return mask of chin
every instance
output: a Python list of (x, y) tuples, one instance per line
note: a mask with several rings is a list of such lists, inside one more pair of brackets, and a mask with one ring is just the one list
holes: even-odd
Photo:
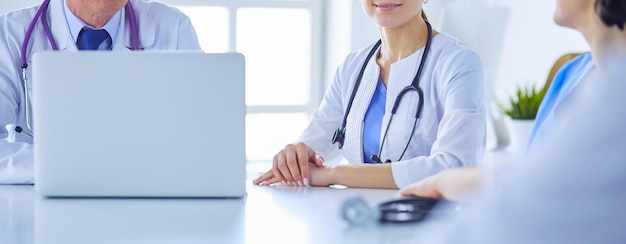
[(575, 26), (568, 21), (562, 20), (564, 19), (556, 18), (555, 16), (554, 21), (558, 26), (574, 29), (578, 29)]
[(379, 20), (375, 21), (377, 25), (381, 28), (394, 28), (399, 26), (402, 25), (398, 20), (394, 19), (377, 19)]
[(553, 19), (554, 23), (555, 23), (560, 26), (566, 27), (570, 27), (567, 24), (567, 22), (558, 12), (554, 15)]

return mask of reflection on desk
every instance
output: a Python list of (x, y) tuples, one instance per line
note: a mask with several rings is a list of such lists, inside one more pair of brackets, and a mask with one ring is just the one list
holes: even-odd
[(244, 239), (243, 231), (245, 214), (244, 209), (245, 205), (243, 199), (226, 199), (212, 200), (186, 199), (182, 200), (168, 199), (41, 199), (36, 203), (35, 233), (35, 244), (82, 243), (206, 243), (206, 239), (216, 243), (243, 243)]
[(254, 186), (247, 182), (247, 196), (241, 199), (48, 199), (36, 197), (32, 187), (0, 186), (0, 243), (72, 244), (77, 243), (388, 243), (403, 243), (428, 242), (425, 237), (449, 225), (448, 221), (432, 218), (424, 222), (414, 224), (394, 225), (349, 226), (341, 217), (339, 211), (344, 200), (359, 194), (370, 204), (376, 204), (398, 196), (397, 190), (306, 187), (302, 188), (281, 186), (270, 187)]
[(25, 243), (27, 244), (34, 243), (34, 207), (36, 197), (32, 186), (0, 186), (0, 243), (5, 244), (18, 244)]

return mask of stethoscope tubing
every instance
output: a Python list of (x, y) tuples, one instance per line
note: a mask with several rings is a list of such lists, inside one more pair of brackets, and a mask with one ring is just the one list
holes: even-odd
[[(417, 124), (422, 112), (424, 100), (423, 95), (423, 90), (419, 87), (419, 83), (421, 79), (423, 68), (430, 50), (430, 46), (433, 38), (432, 28), (428, 21), (425, 21), (428, 31), (427, 43), (426, 43), (420, 64), (417, 72), (411, 85), (403, 88), (395, 99), (394, 104), (392, 108), (391, 115), (386, 128), (378, 153), (376, 157), (379, 159), (379, 163), (381, 163), (380, 159), (378, 155), (381, 155), (383, 148), (393, 117), (396, 113), (400, 103), (404, 95), (411, 91), (417, 92), (419, 97), (418, 102), (418, 107), (416, 111), (414, 125), (408, 141), (405, 146), (402, 153), (398, 159), (398, 161), (402, 159), (408, 149), (416, 128)], [(390, 160), (385, 161), (390, 163)]]
[(21, 63), (24, 100), (25, 106), (26, 120), (27, 130), (23, 131), (20, 127), (19, 131), (31, 137), (33, 136), (33, 131), (30, 113), (31, 113), (31, 109), (29, 93), (29, 84), (27, 76), (27, 71), (28, 65), (26, 55), (28, 44), (33, 34), (35, 25), (40, 17), (42, 20), (42, 24), (44, 27), (44, 31), (53, 49), (54, 50), (58, 50), (57, 44), (52, 37), (51, 29), (50, 28), (45, 14), (43, 13), (47, 10), (50, 0), (44, 0), (44, 1), (37, 11), (34, 18), (29, 25), (23, 42), (20, 50), (20, 54)]
[(341, 128), (337, 129), (332, 139), (332, 143), (339, 143), (338, 148), (342, 149), (344, 144), (344, 140), (345, 130), (347, 122), (347, 118), (351, 109), (353, 102), (359, 87), (366, 68), (368, 63), (375, 52), (382, 43), (382, 40), (379, 39), (374, 45), (366, 57), (364, 62), (361, 67), (360, 71), (351, 94), (351, 97), (346, 108), (346, 112), (344, 114), (342, 122)]
[(28, 64), (26, 58), (27, 54), (26, 54), (29, 42), (31, 38), (34, 31), (34, 27), (39, 19), (42, 18), (42, 24), (44, 27), (44, 31), (53, 49), (54, 50), (58, 50), (57, 44), (52, 37), (51, 29), (50, 28), (45, 14), (43, 13), (47, 10), (50, 0), (44, 0), (44, 1), (37, 11), (34, 18), (30, 23), (26, 32), (26, 34), (20, 50), (22, 67), (24, 69), (26, 69)]
[[(424, 103), (423, 90), (419, 87), (422, 71), (429, 53), (433, 35), (432, 25), (425, 19), (424, 20), (427, 27), (428, 35), (427, 40), (419, 67), (411, 85), (403, 88), (394, 101), (390, 118), (387, 124), (379, 150), (377, 155), (372, 155), (372, 159), (378, 163), (382, 163), (379, 156), (382, 152), (393, 117), (396, 113), (403, 96), (407, 93), (413, 91), (417, 92), (419, 97), (417, 111), (416, 109), (415, 119), (412, 131), (408, 141), (398, 161), (402, 159), (408, 149), (417, 125), (417, 123), (420, 118)], [(375, 54), (382, 42), (380, 38), (370, 50), (361, 68), (350, 97), (342, 122), (341, 127), (336, 130), (331, 143), (339, 143), (338, 148), (340, 149), (343, 147), (345, 135), (345, 130), (347, 122), (347, 118), (353, 103), (357, 91), (362, 79), (368, 63), (374, 54)], [(391, 162), (389, 159), (385, 162)]]
[[(58, 52), (59, 48), (53, 36), (47, 17), (47, 10), (51, 0), (44, 0), (30, 23), (25, 34), (25, 37), (20, 49), (20, 57), (22, 73), (23, 93), (25, 108), (27, 130), (24, 130), (18, 126), (16, 129), (17, 132), (22, 133), (30, 137), (33, 137), (33, 133), (31, 113), (30, 95), (28, 91), (29, 89), (29, 84), (27, 74), (28, 63), (27, 62), (27, 53), (28, 45), (34, 32), (34, 28), (40, 18), (43, 26), (44, 32), (53, 50)], [(128, 1), (125, 7), (125, 13), (129, 21), (131, 32), (131, 50), (140, 50), (139, 39), (139, 30), (137, 18), (131, 1)]]

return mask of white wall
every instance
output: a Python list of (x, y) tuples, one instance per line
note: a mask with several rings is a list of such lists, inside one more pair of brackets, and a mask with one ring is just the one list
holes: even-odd
[(323, 70), (324, 74), (323, 78), (323, 82), (328, 85), (332, 80), (337, 67), (343, 60), (352, 48), (351, 37), (355, 34), (351, 34), (352, 16), (350, 9), (352, 0), (326, 0), (325, 6), (324, 29), (324, 59)]
[(543, 0), (512, 0), (505, 3), (512, 9), (508, 34), (505, 39), (502, 65), (498, 78), (505, 89), (511, 90), (519, 82), (534, 82), (543, 85), (547, 77), (549, 70), (558, 57), (565, 53), (575, 51), (585, 51), (589, 49), (583, 37), (577, 31), (556, 25), (553, 21), (553, 14), (556, 6), (554, 0), (549, 1)]
[(351, 44), (353, 49), (359, 49), (371, 44), (380, 38), (376, 26), (365, 14), (362, 9), (362, 7), (357, 0), (351, 0), (351, 9), (352, 14), (351, 18), (352, 22), (351, 31), (352, 35), (351, 40)]

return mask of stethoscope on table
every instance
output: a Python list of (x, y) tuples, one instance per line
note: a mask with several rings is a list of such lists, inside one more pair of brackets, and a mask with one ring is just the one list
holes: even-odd
[[(435, 212), (439, 214), (451, 213), (457, 210), (456, 203), (445, 200), (423, 197), (405, 197), (391, 200), (372, 206), (368, 205), (366, 201), (360, 196), (356, 196), (346, 199), (343, 203), (341, 207), (340, 213), (343, 219), (352, 225), (365, 225), (375, 223), (412, 223), (417, 222), (423, 219), (429, 214)], [(435, 206), (439, 207), (435, 210)]]
[[(31, 110), (29, 88), (29, 84), (27, 76), (27, 70), (28, 66), (27, 59), (27, 51), (30, 40), (34, 31), (34, 28), (40, 18), (43, 26), (44, 32), (54, 51), (58, 51), (59, 49), (53, 37), (49, 22), (48, 24), (47, 11), (48, 7), (51, 0), (44, 0), (30, 23), (26, 32), (24, 40), (21, 47), (20, 52), (22, 75), (23, 94), (25, 102), (26, 123), (27, 127), (26, 129), (19, 126), (15, 126), (15, 131), (26, 135), (33, 138), (33, 131), (31, 119)], [(125, 7), (125, 13), (131, 29), (131, 50), (140, 50), (139, 41), (139, 34), (137, 17), (133, 7), (129, 0)]]
[[(389, 129), (390, 125), (402, 99), (405, 94), (411, 91), (417, 92), (419, 97), (418, 106), (415, 117), (415, 120), (411, 134), (401, 155), (398, 160), (399, 161), (402, 159), (408, 148), (415, 131), (417, 123), (420, 117), (422, 110), (424, 101), (422, 89), (419, 87), (420, 77), (427, 57), (429, 52), (433, 36), (432, 28), (428, 21), (424, 18), (428, 31), (428, 38), (417, 73), (414, 78), (412, 84), (403, 88), (395, 99), (391, 112), (391, 116), (389, 120), (377, 155), (372, 155), (371, 158), (374, 162), (381, 164), (383, 163), (379, 156), (381, 154)], [(381, 44), (381, 40), (379, 40), (372, 48), (366, 58), (361, 68), (355, 84), (345, 113), (343, 119), (342, 126), (335, 131), (332, 141), (333, 144), (338, 143), (340, 144), (338, 146), (340, 150), (344, 144), (347, 119), (349, 113), (354, 99), (364, 74), (364, 72), (369, 61), (378, 49)], [(390, 163), (391, 159), (387, 159), (384, 163)]]

